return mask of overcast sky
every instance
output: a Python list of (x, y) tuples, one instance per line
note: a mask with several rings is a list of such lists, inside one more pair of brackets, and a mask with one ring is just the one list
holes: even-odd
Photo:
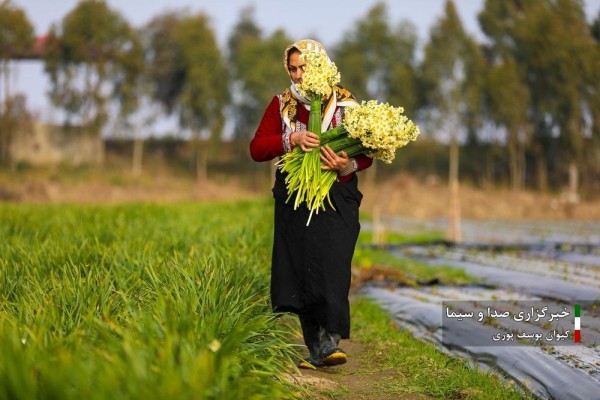
[[(166, 10), (187, 8), (192, 12), (203, 12), (208, 15), (215, 30), (220, 44), (223, 48), (232, 29), (239, 20), (241, 10), (248, 6), (254, 6), (254, 19), (266, 35), (282, 27), (293, 40), (309, 37), (318, 38), (327, 47), (336, 44), (369, 9), (379, 2), (386, 3), (389, 14), (389, 22), (395, 25), (407, 19), (417, 26), (421, 46), (427, 39), (431, 25), (443, 14), (445, 0), (264, 0), (108, 0), (109, 5), (120, 12), (133, 26), (142, 26), (155, 16)], [(47, 32), (53, 23), (59, 23), (64, 16), (77, 5), (77, 0), (11, 0), (18, 6), (25, 10), (38, 35)], [(13, 83), (13, 89), (27, 93), (29, 107), (42, 114), (45, 120), (49, 117), (44, 92), (48, 89), (41, 63), (31, 62), (20, 63), (19, 74)], [(479, 40), (484, 39), (478, 28), (477, 16), (485, 0), (454, 0), (465, 29)], [(585, 0), (586, 15), (590, 21), (597, 16), (600, 9), (600, 0)]]
[[(220, 42), (223, 45), (232, 28), (239, 19), (241, 10), (250, 5), (255, 8), (255, 21), (269, 33), (278, 28), (283, 28), (294, 39), (318, 35), (325, 45), (333, 45), (352, 27), (352, 23), (366, 14), (380, 0), (193, 0), (109, 0), (110, 7), (120, 11), (135, 27), (143, 25), (156, 15), (166, 10), (188, 8), (193, 12), (204, 12), (210, 16)], [(382, 2), (387, 4), (391, 23), (397, 23), (405, 19), (410, 20), (418, 26), (420, 38), (424, 40), (432, 23), (442, 15), (445, 0), (388, 0)], [(46, 32), (52, 23), (58, 22), (77, 5), (77, 0), (12, 0), (19, 6), (25, 9), (29, 17), (34, 24), (38, 33)], [(454, 0), (466, 29), (473, 34), (479, 34), (476, 17), (484, 4), (484, 0)], [(584, 0), (588, 20), (597, 15), (600, 8), (600, 0)]]
[[(143, 25), (156, 15), (166, 10), (188, 8), (193, 12), (203, 12), (210, 16), (213, 27), (217, 32), (220, 43), (224, 44), (232, 28), (239, 19), (241, 10), (248, 6), (254, 6), (256, 22), (269, 33), (278, 28), (283, 28), (293, 39), (318, 35), (325, 45), (332, 45), (340, 39), (343, 33), (351, 29), (353, 22), (362, 17), (378, 0), (192, 0), (108, 0), (111, 7), (119, 11), (135, 26)], [(420, 32), (425, 34), (432, 22), (441, 15), (445, 0), (397, 0), (386, 2), (391, 22), (398, 22), (403, 19), (411, 20), (421, 28)], [(19, 6), (25, 9), (29, 17), (34, 24), (38, 33), (46, 32), (52, 23), (58, 22), (77, 4), (77, 0), (12, 0)], [(457, 0), (456, 3), (464, 23), (470, 27), (471, 33), (477, 30), (475, 17), (484, 0)]]

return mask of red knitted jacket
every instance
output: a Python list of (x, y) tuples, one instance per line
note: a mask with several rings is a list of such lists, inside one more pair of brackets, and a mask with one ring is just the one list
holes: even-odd
[[(283, 124), (280, 112), (279, 98), (276, 95), (269, 104), (257, 129), (254, 137), (250, 143), (250, 152), (251, 156), (254, 161), (268, 161), (285, 154), (282, 137), (283, 133)], [(359, 171), (363, 170), (371, 166), (373, 159), (367, 156), (362, 154), (355, 157)], [(298, 109), (298, 121), (308, 125), (309, 115), (309, 111), (300, 106)], [(352, 179), (353, 174), (339, 177), (339, 181), (344, 182)]]

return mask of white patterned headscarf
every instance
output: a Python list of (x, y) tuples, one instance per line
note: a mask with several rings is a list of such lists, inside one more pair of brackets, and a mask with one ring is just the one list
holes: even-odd
[[(322, 131), (327, 130), (333, 118), (337, 106), (354, 106), (358, 104), (356, 100), (349, 91), (336, 87), (332, 96), (327, 101), (322, 117)], [(296, 88), (293, 81), (289, 88), (292, 96), (289, 96), (282, 105), (282, 115), (284, 122), (288, 128), (292, 128), (295, 123), (294, 115), (296, 111), (296, 105), (294, 99), (302, 103), (309, 110), (310, 100), (301, 95)], [(286, 72), (291, 77), (288, 67), (290, 52), (296, 49), (302, 53), (311, 52), (316, 52), (325, 55), (330, 62), (329, 57), (324, 47), (320, 42), (310, 39), (302, 39), (290, 45), (285, 49), (283, 61)]]
[(324, 47), (320, 42), (310, 39), (302, 39), (290, 45), (285, 49), (284, 53), (284, 57), (283, 61), (285, 70), (289, 75), (288, 65), (289, 59), (289, 55), (291, 50), (296, 49), (302, 53), (310, 52), (314, 52), (323, 54), (330, 62), (330, 60)]

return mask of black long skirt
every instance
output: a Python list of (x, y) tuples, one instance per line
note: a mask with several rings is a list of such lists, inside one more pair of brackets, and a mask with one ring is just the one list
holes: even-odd
[(303, 205), (294, 211), (294, 195), (286, 204), (287, 194), (284, 181), (286, 176), (278, 170), (273, 191), (275, 202), (275, 222), (271, 280), (271, 299), (274, 312), (291, 312), (296, 314), (313, 316), (327, 331), (340, 334), (343, 339), (349, 338), (350, 328), (350, 318), (348, 297), (351, 279), (351, 262), (360, 229), (359, 210), (362, 195), (358, 189), (358, 180), (355, 174), (351, 181), (342, 183), (335, 182), (330, 192), (330, 198), (336, 210), (327, 205), (326, 211), (320, 210), (318, 214), (313, 214), (310, 224), (306, 226), (310, 211)]

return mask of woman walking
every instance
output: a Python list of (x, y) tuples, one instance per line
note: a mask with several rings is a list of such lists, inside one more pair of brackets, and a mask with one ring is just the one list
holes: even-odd
[[(362, 195), (358, 189), (357, 172), (368, 168), (372, 163), (372, 159), (364, 155), (349, 158), (344, 152), (337, 156), (327, 145), (320, 148), (322, 169), (337, 171), (337, 179), (329, 193), (334, 209), (329, 206), (311, 218), (310, 225), (306, 225), (310, 212), (305, 205), (294, 209), (293, 202), (286, 203), (288, 197), (284, 173), (277, 169), (273, 191), (275, 202), (274, 240), (271, 271), (271, 299), (274, 312), (292, 312), (299, 316), (305, 343), (309, 351), (309, 356), (298, 364), (303, 368), (344, 364), (347, 360), (347, 354), (339, 346), (340, 339), (348, 339), (350, 332), (350, 317), (348, 297), (351, 277), (351, 262), (360, 228), (358, 213)], [(309, 116), (310, 100), (302, 96), (295, 85), (302, 82), (305, 64), (299, 57), (302, 52), (315, 51), (327, 55), (324, 46), (313, 40), (301, 40), (285, 48), (284, 66), (293, 83), (281, 93), (273, 97), (250, 144), (250, 154), (255, 161), (269, 161), (281, 156), (298, 146), (307, 153), (319, 145), (319, 135), (307, 131)], [(357, 105), (357, 101), (349, 91), (336, 86), (332, 95), (322, 101), (322, 127), (332, 128), (341, 124), (345, 107)]]

